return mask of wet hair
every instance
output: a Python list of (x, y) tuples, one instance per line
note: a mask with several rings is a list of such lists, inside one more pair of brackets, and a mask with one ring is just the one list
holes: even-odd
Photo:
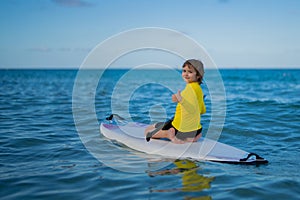
[(187, 66), (190, 68), (190, 67), (194, 68), (196, 72), (196, 76), (200, 77), (198, 78), (197, 81), (199, 84), (199, 85), (202, 84), (203, 77), (201, 76), (199, 72), (190, 62), (186, 61), (182, 66), (183, 69), (186, 65)]

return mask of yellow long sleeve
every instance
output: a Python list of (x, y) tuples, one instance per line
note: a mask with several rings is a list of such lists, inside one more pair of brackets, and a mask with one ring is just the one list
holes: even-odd
[(200, 115), (205, 113), (206, 109), (203, 98), (203, 94), (202, 90), (200, 86), (197, 82), (193, 82), (186, 85), (185, 89), (181, 92), (182, 99), (180, 103), (177, 104), (174, 118), (172, 124), (176, 129), (182, 132), (188, 132), (200, 129), (201, 128), (201, 124), (200, 123), (201, 117)]

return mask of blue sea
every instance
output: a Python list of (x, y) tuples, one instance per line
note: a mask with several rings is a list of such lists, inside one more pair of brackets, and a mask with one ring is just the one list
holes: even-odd
[[(111, 112), (117, 113), (131, 121), (151, 123), (172, 117), (176, 106), (171, 100), (171, 93), (184, 89), (184, 84), (180, 77), (180, 72), (174, 73), (167, 70), (115, 70), (111, 69), (106, 71), (88, 70), (0, 70), (0, 189), (1, 200), (10, 199), (88, 199), (248, 199), (299, 199), (300, 195), (300, 70), (292, 69), (259, 70), (255, 69), (223, 69), (219, 72), (224, 86), (226, 105), (224, 122), (218, 141), (250, 152), (254, 152), (268, 160), (269, 164), (259, 165), (239, 165), (189, 160), (177, 160), (147, 155), (128, 148), (101, 135), (99, 126)], [(208, 111), (202, 118), (204, 137), (209, 127), (220, 126), (211, 120), (212, 106), (212, 94), (207, 84), (210, 80), (207, 76), (202, 86)]]

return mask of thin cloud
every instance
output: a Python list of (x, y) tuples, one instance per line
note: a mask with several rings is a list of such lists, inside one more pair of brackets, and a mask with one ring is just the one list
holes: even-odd
[(33, 48), (28, 48), (27, 51), (34, 52), (40, 52), (45, 53), (52, 52), (53, 49), (52, 48), (44, 47), (31, 47)]
[(55, 4), (66, 7), (86, 7), (93, 6), (93, 4), (83, 0), (52, 0)]
[(32, 48), (27, 48), (26, 51), (32, 52), (45, 53), (60, 52), (65, 53), (80, 52), (87, 53), (91, 51), (92, 49), (93, 48), (88, 48), (82, 47), (74, 48), (64, 47), (58, 48), (42, 47), (30, 47)]

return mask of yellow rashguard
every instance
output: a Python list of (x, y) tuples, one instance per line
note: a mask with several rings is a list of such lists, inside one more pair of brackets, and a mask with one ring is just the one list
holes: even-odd
[(206, 109), (203, 98), (203, 93), (201, 88), (198, 82), (194, 82), (186, 85), (185, 89), (181, 92), (182, 100), (177, 104), (174, 118), (172, 122), (173, 127), (177, 129), (178, 131), (183, 132), (189, 132), (197, 130), (201, 128), (202, 127), (200, 123), (201, 117), (200, 115), (205, 113)]

